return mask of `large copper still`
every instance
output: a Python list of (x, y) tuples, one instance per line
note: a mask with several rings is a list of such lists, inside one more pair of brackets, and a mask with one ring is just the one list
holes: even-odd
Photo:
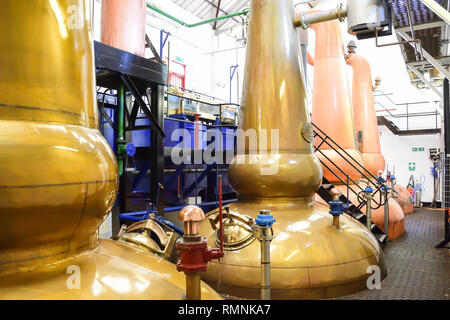
[(404, 213), (405, 214), (409, 214), (414, 213), (414, 203), (411, 195), (407, 188), (399, 184), (394, 184), (394, 189), (398, 195), (395, 199), (401, 207)]
[(370, 66), (367, 60), (363, 57), (355, 53), (353, 47), (351, 52), (349, 53), (346, 60), (347, 64), (351, 66), (353, 70), (353, 77), (352, 100), (353, 110), (359, 150), (363, 156), (364, 166), (372, 175), (377, 176), (379, 170), (385, 171), (385, 160), (381, 152), (378, 130), (377, 120), (373, 93), (374, 87), (372, 83), (372, 79)]
[[(341, 29), (338, 20), (334, 20), (311, 25), (311, 27), (315, 32), (314, 77), (314, 81), (312, 107), (312, 122), (330, 137), (359, 163), (363, 164), (362, 156), (357, 147), (355, 136), (355, 129), (352, 106), (347, 82), (345, 68), (344, 47)], [(355, 181), (361, 179), (361, 174), (356, 170), (327, 145), (323, 143), (321, 150), (335, 165), (331, 164), (322, 154), (318, 153), (315, 154), (345, 182), (346, 178), (336, 167), (337, 166), (351, 178)], [(325, 167), (323, 167), (325, 178), (332, 182), (339, 182), (338, 178)], [(316, 141), (316, 145), (321, 142)]]
[[(118, 182), (117, 162), (112, 151), (98, 129), (95, 78), (90, 14), (87, 0), (4, 0), (0, 17), (0, 28), (5, 31), (0, 41), (0, 164), (2, 173), (0, 177), (0, 223), (6, 227), (0, 234), (0, 299), (183, 299), (185, 291), (184, 276), (177, 272), (174, 265), (158, 257), (119, 242), (99, 239), (97, 229), (114, 204)], [(221, 298), (212, 290), (203, 284), (203, 296), (212, 299)]]
[[(346, 216), (342, 216), (339, 229), (332, 226), (333, 219), (327, 207), (313, 202), (313, 196), (321, 184), (322, 176), (320, 163), (313, 153), (312, 145), (313, 139), (311, 126), (306, 104), (306, 95), (299, 63), (299, 45), (293, 25), (294, 7), (292, 0), (251, 0), (249, 32), (240, 128), (247, 132), (253, 130), (260, 141), (265, 134), (263, 130), (268, 130), (267, 136), (271, 137), (270, 130), (279, 130), (279, 150), (272, 155), (274, 142), (270, 138), (268, 154), (260, 149), (258, 154), (250, 147), (235, 157), (229, 171), (231, 182), (240, 199), (224, 211), (224, 237), (225, 255), (221, 262), (212, 262), (203, 279), (219, 291), (235, 296), (257, 299), (260, 295), (260, 244), (252, 238), (251, 229), (259, 210), (270, 210), (277, 220), (274, 230), (274, 239), (271, 246), (271, 290), (273, 299), (309, 299), (339, 296), (366, 289), (367, 269), (370, 265), (379, 265), (384, 279), (386, 271), (380, 246), (374, 236), (359, 223)], [(219, 246), (217, 210), (207, 214), (210, 221), (202, 224), (202, 234), (209, 234), (209, 246)], [(262, 170), (272, 167), (278, 163), (277, 172), (267, 175)]]
[[(351, 50), (346, 60), (353, 69), (353, 84), (352, 95), (353, 111), (357, 133), (359, 150), (363, 154), (364, 166), (374, 177), (378, 176), (378, 171), (384, 171), (385, 165), (385, 159), (381, 153), (373, 91), (372, 77), (369, 63), (365, 58), (355, 52), (356, 47), (353, 43), (349, 46)], [(404, 214), (401, 207), (394, 198), (390, 198), (388, 203), (389, 207), (389, 224), (388, 237), (392, 240), (400, 237), (405, 233), (404, 220)], [(380, 229), (384, 230), (384, 209), (383, 206), (372, 211), (372, 220)], [(351, 201), (358, 201), (356, 195), (351, 194)]]

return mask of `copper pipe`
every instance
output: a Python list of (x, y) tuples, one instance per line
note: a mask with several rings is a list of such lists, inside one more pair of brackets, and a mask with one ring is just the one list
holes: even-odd
[(311, 25), (319, 23), (333, 20), (338, 19), (339, 21), (343, 21), (347, 15), (347, 7), (341, 3), (335, 8), (327, 11), (312, 11), (308, 13), (302, 13), (296, 16), (294, 20), (294, 27), (300, 27), (306, 29)]
[(201, 300), (201, 277), (199, 272), (195, 272), (197, 273), (190, 274), (186, 274), (186, 296), (187, 300)]
[(333, 216), (333, 226), (338, 229), (339, 229), (339, 216)]

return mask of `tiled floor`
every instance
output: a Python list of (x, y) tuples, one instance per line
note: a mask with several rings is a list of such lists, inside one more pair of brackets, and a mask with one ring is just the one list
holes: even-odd
[(371, 290), (339, 298), (337, 299), (389, 300), (424, 299), (441, 299), (450, 300), (450, 249), (435, 249), (434, 245), (444, 238), (444, 211), (435, 211), (424, 209), (416, 209), (416, 212), (405, 217), (406, 234), (401, 238), (390, 242), (384, 251), (386, 261), (389, 271), (389, 277), (383, 282), (381, 290)]

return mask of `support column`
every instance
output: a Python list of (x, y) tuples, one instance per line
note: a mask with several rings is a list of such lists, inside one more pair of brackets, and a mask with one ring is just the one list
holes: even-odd
[[(150, 158), (151, 164), (150, 171), (151, 169), (150, 180), (150, 197), (153, 204), (158, 204), (158, 211), (161, 216), (164, 216), (164, 204), (161, 202), (163, 191), (159, 188), (164, 185), (164, 170), (165, 166), (164, 161), (164, 138), (156, 131), (152, 129), (151, 136), (151, 153)], [(152, 87), (151, 98), (151, 110), (159, 126), (164, 130), (164, 86), (160, 85), (156, 85)]]
[[(450, 156), (449, 158), (450, 150), (450, 93), (449, 80), (446, 78), (443, 85), (444, 105), (444, 135), (445, 147), (444, 154), (445, 158), (444, 163), (444, 171), (443, 175), (444, 179), (443, 208), (450, 209)], [(442, 248), (446, 246), (450, 241), (450, 232), (449, 211), (446, 209), (444, 218), (445, 230), (444, 239), (437, 244), (435, 248)]]

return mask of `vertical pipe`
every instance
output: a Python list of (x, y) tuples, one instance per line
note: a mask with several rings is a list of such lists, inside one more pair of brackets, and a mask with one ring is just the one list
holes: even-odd
[(339, 216), (333, 216), (333, 226), (338, 229), (339, 229)]
[(261, 262), (262, 266), (261, 277), (261, 300), (270, 300), (271, 298), (270, 287), (270, 241), (266, 239), (264, 239), (261, 243)]
[(194, 134), (194, 147), (195, 151), (194, 155), (195, 175), (195, 203), (197, 206), (198, 202), (198, 181), (197, 168), (198, 164), (196, 155), (199, 149), (199, 120), (200, 114), (195, 114)]
[(371, 228), (371, 197), (367, 198), (366, 207), (367, 211), (366, 212), (367, 222), (366, 220), (366, 225), (370, 232)]
[(119, 101), (118, 124), (118, 142), (117, 140), (118, 147), (117, 151), (118, 155), (119, 171), (120, 176), (122, 176), (124, 171), (124, 162), (123, 160), (125, 148), (124, 147), (125, 142), (124, 135), (124, 129), (125, 111), (124, 113), (125, 107), (125, 92), (124, 85), (125, 84), (121, 83), (118, 95), (119, 95)]
[(201, 283), (200, 274), (201, 273), (198, 272), (191, 274), (186, 274), (186, 296), (187, 300), (201, 300)]
[(223, 217), (222, 198), (222, 177), (223, 176), (219, 175), (218, 180), (218, 184), (219, 202), (219, 209), (220, 227), (220, 246), (221, 252), (225, 252), (223, 250)]
[(389, 218), (389, 195), (387, 189), (386, 191), (386, 202), (384, 205), (384, 231), (386, 235), (386, 243), (388, 242)]

